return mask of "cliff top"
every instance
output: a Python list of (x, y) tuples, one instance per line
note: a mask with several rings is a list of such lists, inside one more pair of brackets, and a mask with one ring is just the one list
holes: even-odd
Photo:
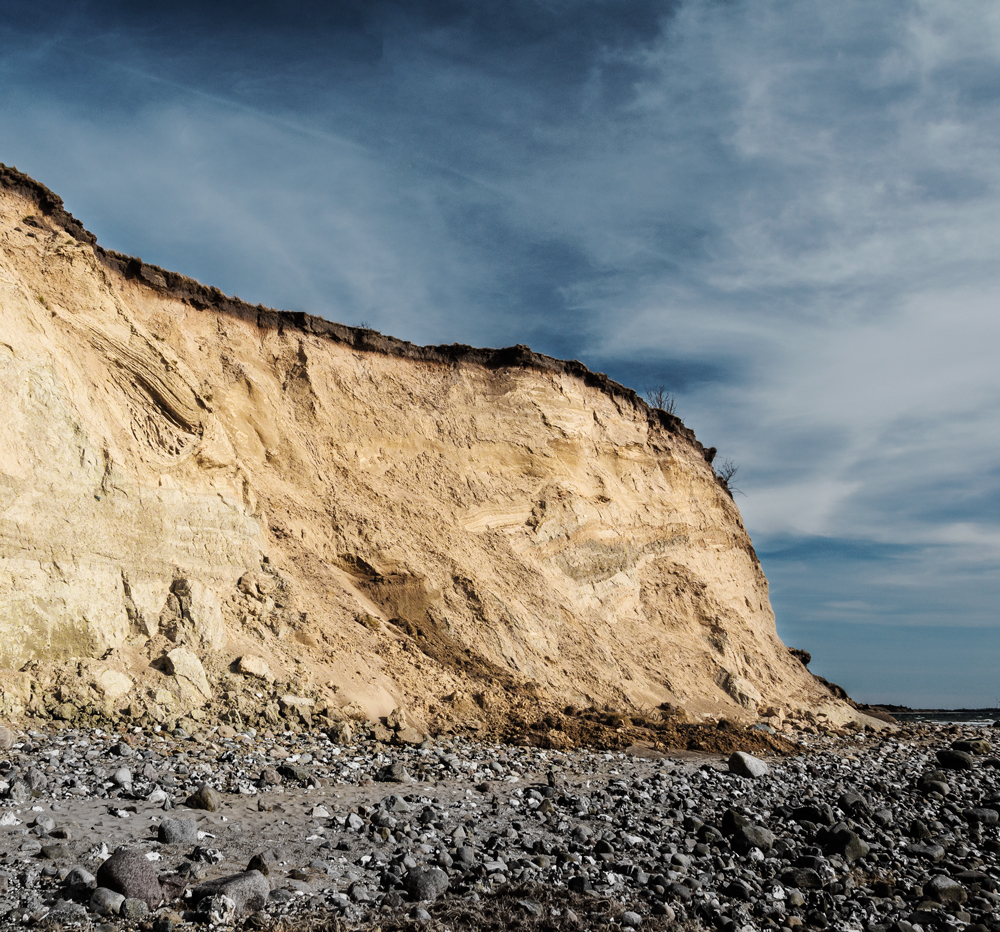
[(564, 360), (535, 352), (521, 344), (500, 348), (480, 348), (458, 343), (424, 346), (383, 334), (370, 328), (348, 326), (303, 312), (278, 310), (226, 295), (218, 287), (204, 285), (192, 278), (101, 246), (94, 235), (64, 207), (63, 200), (47, 187), (15, 168), (0, 163), (0, 187), (33, 202), (44, 217), (78, 241), (90, 245), (104, 265), (130, 279), (199, 309), (211, 309), (244, 319), (251, 318), (263, 329), (294, 330), (317, 335), (361, 351), (449, 365), (474, 365), (492, 369), (518, 367), (574, 376), (612, 398), (627, 403), (646, 415), (651, 423), (687, 440), (703, 453), (710, 464), (716, 453), (715, 448), (705, 448), (678, 417), (649, 405), (633, 390), (609, 378), (606, 374), (592, 371), (579, 360)]

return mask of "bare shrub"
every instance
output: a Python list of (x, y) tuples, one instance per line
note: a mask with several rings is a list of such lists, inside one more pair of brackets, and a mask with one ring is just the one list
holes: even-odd
[(730, 459), (726, 458), (716, 469), (716, 474), (728, 492), (733, 493), (745, 494), (731, 482), (738, 471), (739, 466)]
[(672, 394), (662, 385), (650, 388), (646, 388), (645, 395), (647, 401), (653, 408), (661, 410), (668, 414), (676, 416), (676, 400)]

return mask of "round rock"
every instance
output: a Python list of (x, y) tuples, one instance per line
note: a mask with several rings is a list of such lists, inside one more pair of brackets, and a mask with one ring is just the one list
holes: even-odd
[(967, 752), (950, 748), (947, 748), (936, 751), (936, 755), (937, 759), (941, 766), (947, 769), (958, 770), (972, 770), (974, 767), (974, 760), (971, 754)]
[(208, 784), (203, 784), (195, 793), (188, 797), (184, 804), (190, 808), (199, 809), (213, 812), (218, 810), (222, 804), (222, 795)]
[(126, 898), (120, 893), (105, 887), (96, 887), (90, 899), (90, 907), (92, 911), (105, 916), (118, 915), (121, 907)]
[(162, 899), (162, 891), (157, 874), (152, 865), (143, 852), (133, 849), (118, 850), (106, 860), (97, 871), (96, 880), (99, 887), (104, 887), (122, 894), (126, 898), (135, 898), (144, 900), (150, 909), (155, 909)]
[(165, 844), (196, 844), (198, 840), (198, 828), (195, 819), (180, 819), (164, 818), (158, 827), (158, 840)]
[(413, 901), (432, 901), (447, 891), (449, 887), (449, 880), (447, 875), (442, 869), (435, 867), (417, 867), (410, 870), (407, 874), (404, 882), (406, 889)]

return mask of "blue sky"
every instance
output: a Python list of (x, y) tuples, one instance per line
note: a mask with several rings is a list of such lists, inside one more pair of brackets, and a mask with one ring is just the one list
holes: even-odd
[(884, 2), (461, 0), (411, 2), (142, 4), (7, 0), (0, 25), (0, 157), (53, 188), (103, 244), (188, 274), (249, 300), (371, 326), (418, 343), (527, 344), (544, 353), (575, 358), (637, 389), (664, 384), (701, 440), (739, 464), (740, 505), (769, 579), (781, 636), (814, 654), (812, 668), (863, 700), (925, 705), (994, 705), (1000, 695), (1000, 378), (996, 361), (1000, 338), (1000, 7), (992, 0), (888, 0)]

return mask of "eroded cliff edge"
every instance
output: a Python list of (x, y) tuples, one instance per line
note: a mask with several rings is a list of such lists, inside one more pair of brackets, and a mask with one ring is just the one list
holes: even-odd
[(778, 640), (763, 574), (734, 502), (717, 480), (707, 452), (678, 419), (651, 409), (630, 390), (576, 364), (513, 348), (419, 347), (365, 330), (249, 305), (185, 278), (101, 248), (51, 191), (0, 165), (0, 389), (6, 414), (0, 422), (0, 648), (4, 712), (82, 716), (123, 709), (136, 720), (168, 723), (205, 706), (240, 721), (403, 715), (417, 730), (478, 726), (519, 704), (599, 706), (646, 711), (668, 704), (696, 716), (754, 717), (766, 707), (821, 709), (840, 722), (856, 713), (820, 685)]

